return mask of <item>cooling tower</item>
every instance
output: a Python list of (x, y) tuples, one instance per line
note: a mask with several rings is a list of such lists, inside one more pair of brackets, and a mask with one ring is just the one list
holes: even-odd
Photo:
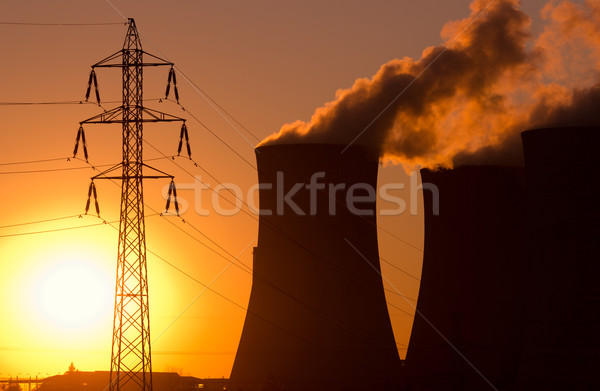
[(433, 171), (421, 169), (422, 183), (427, 184), (424, 191), (425, 225), (424, 259), (416, 313), (405, 363), (406, 378), (411, 390), (502, 390), (514, 383), (520, 330), (518, 319), (523, 310), (521, 301), (522, 279), (527, 271), (525, 233), (525, 208), (526, 198), (524, 169), (517, 167), (483, 166), (465, 166), (450, 170)]
[(600, 338), (598, 334), (600, 327), (600, 190), (600, 128), (572, 128), (533, 129), (522, 134), (530, 202), (532, 237), (531, 258), (534, 269), (529, 284), (532, 289), (528, 300), (527, 327), (519, 377), (520, 383), (519, 390), (583, 390), (600, 389), (600, 354)]
[(260, 211), (258, 243), (254, 250), (253, 282), (247, 315), (231, 375), (233, 389), (248, 390), (276, 389), (295, 390), (321, 390), (384, 389), (398, 374), (400, 363), (385, 299), (379, 263), (375, 209), (375, 194), (378, 165), (378, 157), (361, 148), (322, 144), (265, 145), (256, 149), (259, 183)]

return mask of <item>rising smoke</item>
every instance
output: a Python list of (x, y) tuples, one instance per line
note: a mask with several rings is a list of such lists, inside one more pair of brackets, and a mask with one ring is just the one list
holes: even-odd
[(572, 125), (599, 126), (600, 90), (600, 2), (593, 0), (578, 5), (568, 1), (548, 3), (541, 12), (546, 25), (539, 37), (533, 37), (530, 30), (531, 19), (519, 9), (519, 0), (476, 0), (471, 3), (471, 15), (465, 19), (447, 23), (442, 30), (445, 45), (425, 49), (420, 60), (406, 58), (385, 63), (372, 78), (357, 79), (351, 89), (337, 90), (335, 100), (317, 109), (308, 123), (300, 121), (284, 125), (279, 132), (268, 137), (260, 144), (293, 143), (355, 143), (375, 150), (388, 161), (412, 166), (447, 167), (463, 164), (519, 164), (522, 160), (520, 131), (536, 127)]

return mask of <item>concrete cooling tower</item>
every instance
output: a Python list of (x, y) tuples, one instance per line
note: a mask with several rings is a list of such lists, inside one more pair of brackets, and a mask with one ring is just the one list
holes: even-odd
[(405, 364), (406, 381), (410, 390), (484, 390), (505, 389), (516, 377), (516, 355), (518, 351), (519, 317), (523, 312), (520, 299), (523, 279), (526, 272), (525, 211), (526, 204), (525, 173), (523, 168), (492, 166), (465, 166), (450, 170), (433, 171), (421, 169), (422, 182), (435, 185), (438, 192), (424, 191), (425, 229), (424, 257), (419, 297)]
[(533, 271), (528, 282), (530, 287), (524, 344), (519, 373), (519, 390), (585, 390), (600, 389), (600, 338), (598, 334), (600, 327), (600, 128), (570, 128), (539, 129), (523, 132), (522, 136), (529, 191), (531, 223), (531, 257)]
[(439, 215), (434, 214), (436, 197), (431, 191), (424, 191), (425, 217), (425, 242), (423, 270), (416, 314), (404, 368), (405, 384), (410, 390), (585, 390), (600, 389), (600, 339), (597, 334), (600, 329), (600, 196), (600, 128), (569, 128), (528, 130), (522, 134), (526, 169), (488, 166), (466, 167), (436, 172), (422, 170), (422, 182), (438, 186)]
[(396, 379), (401, 365), (391, 326), (380, 273), (375, 212), (375, 194), (378, 165), (378, 157), (359, 147), (351, 147), (344, 151), (345, 146), (321, 144), (264, 145), (256, 150), (258, 167), (260, 206), (259, 233), (257, 246), (254, 250), (253, 282), (247, 315), (231, 375), (231, 388), (235, 390), (332, 390), (385, 389)]

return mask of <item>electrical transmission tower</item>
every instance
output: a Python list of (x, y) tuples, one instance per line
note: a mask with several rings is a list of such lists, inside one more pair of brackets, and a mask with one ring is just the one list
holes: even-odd
[[(178, 214), (175, 188), (172, 176), (143, 163), (143, 122), (182, 121), (179, 152), (185, 135), (189, 155), (189, 139), (184, 119), (144, 107), (143, 102), (143, 67), (148, 66), (170, 66), (166, 97), (172, 83), (177, 101), (178, 96), (173, 63), (143, 51), (139, 35), (134, 20), (129, 18), (125, 41), (122, 49), (93, 65), (86, 95), (88, 101), (92, 84), (95, 88), (96, 98), (99, 105), (100, 101), (95, 68), (122, 68), (122, 105), (80, 122), (74, 153), (76, 154), (81, 139), (87, 161), (87, 152), (83, 124), (99, 124), (122, 123), (122, 162), (93, 177), (90, 186), (86, 208), (87, 214), (92, 194), (95, 199), (96, 211), (99, 215), (99, 210), (94, 179), (106, 179), (121, 180), (122, 185), (114, 314), (110, 377), (110, 391), (137, 390), (152, 391), (152, 375), (146, 247), (144, 212), (143, 178), (171, 178), (167, 203), (167, 210), (172, 197)], [(144, 169), (152, 171), (151, 175), (144, 175)], [(121, 175), (113, 174), (121, 168)], [(150, 58), (147, 63), (143, 58)]]

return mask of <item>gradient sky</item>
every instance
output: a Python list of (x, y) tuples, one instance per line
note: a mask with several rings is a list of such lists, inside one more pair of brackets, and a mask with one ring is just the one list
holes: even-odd
[[(148, 254), (154, 371), (174, 370), (200, 377), (229, 377), (245, 315), (244, 310), (201, 286), (189, 275), (207, 285), (221, 275), (211, 287), (242, 307), (247, 306), (252, 276), (243, 267), (229, 266), (225, 250), (251, 268), (253, 246), (257, 233), (257, 220), (242, 213), (232, 216), (200, 216), (194, 212), (195, 199), (191, 187), (197, 174), (212, 187), (218, 184), (206, 171), (222, 182), (235, 184), (245, 191), (257, 181), (255, 170), (230, 150), (229, 146), (253, 165), (255, 140), (230, 119), (215, 110), (198, 88), (206, 93), (260, 140), (278, 130), (285, 123), (309, 119), (315, 108), (334, 98), (336, 89), (349, 87), (357, 77), (371, 77), (383, 62), (406, 56), (418, 58), (425, 47), (441, 44), (440, 30), (447, 21), (469, 16), (469, 0), (373, 1), (298, 1), (286, 2), (198, 1), (113, 1), (114, 9), (107, 1), (0, 1), (0, 22), (64, 23), (123, 22), (121, 14), (135, 18), (146, 51), (170, 59), (197, 87), (178, 74), (181, 103), (187, 111), (171, 102), (148, 101), (147, 106), (187, 118), (193, 157), (200, 167), (182, 158), (151, 161), (152, 165), (175, 175), (181, 198), (190, 205), (183, 218), (151, 216), (146, 221), (148, 248), (164, 259)], [(24, 173), (30, 171), (87, 167), (82, 161), (66, 161), (72, 150), (79, 121), (101, 112), (97, 105), (0, 105), (0, 315), (0, 377), (64, 373), (71, 361), (81, 370), (108, 370), (110, 355), (114, 270), (116, 262), (117, 231), (107, 225), (19, 236), (14, 235), (102, 223), (97, 217), (70, 218), (44, 223), (14, 226), (18, 224), (82, 214), (93, 169)], [(83, 100), (90, 66), (121, 48), (126, 26), (41, 26), (0, 24), (0, 102), (41, 102)], [(424, 227), (419, 204), (417, 216), (410, 214), (410, 190), (394, 192), (409, 204), (403, 215), (380, 217), (380, 249), (383, 273), (394, 286), (410, 299), (418, 296), (418, 281), (396, 269), (420, 276)], [(120, 127), (116, 125), (86, 125), (90, 163), (98, 165), (120, 162)], [(179, 131), (178, 124), (146, 125), (144, 138), (160, 152), (145, 144), (146, 160), (176, 153)], [(118, 220), (119, 187), (105, 180), (97, 183), (102, 218), (108, 221)], [(102, 101), (120, 101), (120, 75), (117, 69), (100, 69), (98, 75)], [(405, 354), (413, 318), (394, 308), (389, 309), (401, 357)], [(144, 98), (160, 98), (164, 93), (168, 69), (149, 69), (145, 74)], [(147, 181), (145, 203), (159, 212), (164, 208), (162, 194), (167, 181)], [(379, 183), (411, 183), (401, 166), (383, 166), (379, 176)], [(533, 31), (541, 29), (538, 14), (545, 0), (526, 1), (522, 8), (533, 18)], [(388, 301), (412, 314), (415, 309), (399, 296), (388, 292)], [(16, 165), (7, 163), (56, 158), (63, 160)], [(211, 206), (211, 192), (203, 191), (202, 206)], [(223, 140), (219, 140), (189, 115), (194, 115)], [(183, 270), (188, 276), (168, 265), (165, 260)], [(380, 201), (379, 209), (394, 206)], [(210, 243), (203, 234), (223, 248)]]

